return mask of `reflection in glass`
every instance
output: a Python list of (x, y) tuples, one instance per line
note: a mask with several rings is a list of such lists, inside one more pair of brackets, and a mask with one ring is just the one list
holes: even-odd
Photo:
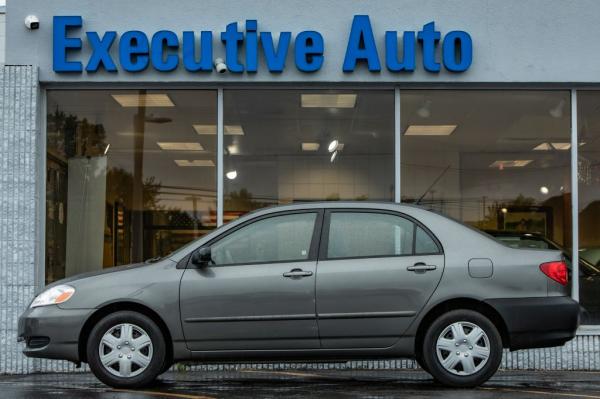
[(376, 200), (393, 201), (394, 163), (394, 91), (370, 90), (342, 91), (322, 90), (225, 90), (224, 95), (224, 143), (225, 147), (224, 166), (225, 175), (224, 220), (229, 221), (247, 212), (264, 206), (302, 201), (331, 200)]
[(586, 311), (582, 316), (582, 324), (600, 324), (600, 232), (599, 228), (600, 222), (600, 91), (577, 91), (578, 103), (578, 171), (579, 199), (579, 245), (580, 267), (580, 303)]
[(216, 211), (216, 136), (199, 136), (193, 125), (216, 123), (216, 93), (212, 91), (175, 90), (171, 91), (121, 90), (49, 90), (47, 97), (46, 283), (81, 272), (140, 261), (166, 254), (215, 227)]
[(401, 151), (401, 192), (403, 202), (419, 203), (470, 224), (498, 237), (523, 244), (537, 238), (551, 241), (569, 253), (571, 249), (570, 126), (569, 91), (434, 90), (402, 91), (401, 96)]

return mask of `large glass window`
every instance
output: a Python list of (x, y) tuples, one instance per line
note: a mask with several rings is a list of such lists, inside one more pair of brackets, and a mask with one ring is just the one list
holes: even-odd
[(600, 91), (578, 91), (578, 117), (579, 139), (578, 156), (579, 219), (580, 295), (580, 302), (585, 310), (582, 316), (582, 324), (600, 324), (600, 176)]
[(257, 221), (234, 232), (211, 246), (211, 255), (215, 265), (243, 264), (307, 260), (310, 255), (310, 249), (317, 212), (285, 215), (272, 217)]
[(47, 96), (47, 173), (46, 196), (46, 283), (77, 273), (141, 261), (166, 254), (213, 229), (216, 224), (216, 92), (195, 90), (147, 91), (143, 90), (49, 90)]
[(328, 200), (375, 200), (394, 201), (394, 96), (392, 90), (355, 90), (351, 91), (313, 90), (225, 90), (224, 95), (224, 142), (225, 146), (224, 167), (224, 218), (225, 222), (254, 209), (270, 205), (303, 201)]
[(401, 193), (403, 202), (419, 203), (470, 224), (497, 236), (504, 237), (509, 232), (514, 239), (527, 238), (551, 241), (569, 253), (572, 247), (570, 167), (570, 95), (569, 91), (443, 90), (402, 90), (401, 95)]

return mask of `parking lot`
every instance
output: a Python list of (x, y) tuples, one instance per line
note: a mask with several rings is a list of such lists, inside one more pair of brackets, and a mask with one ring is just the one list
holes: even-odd
[(550, 372), (508, 371), (500, 372), (482, 387), (471, 390), (454, 390), (439, 386), (426, 374), (420, 371), (388, 370), (318, 370), (300, 371), (240, 370), (223, 372), (174, 372), (165, 374), (155, 386), (137, 391), (112, 389), (103, 385), (90, 374), (85, 373), (65, 374), (43, 374), (20, 376), (0, 376), (0, 389), (2, 398), (117, 398), (121, 399), (156, 398), (208, 399), (213, 398), (275, 398), (279, 397), (294, 398), (390, 398), (394, 397), (462, 399), (473, 398), (600, 398), (600, 373), (586, 372)]

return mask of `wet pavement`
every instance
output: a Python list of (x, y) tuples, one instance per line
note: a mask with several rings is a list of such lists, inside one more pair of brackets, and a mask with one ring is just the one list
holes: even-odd
[(88, 373), (62, 374), (42, 374), (22, 376), (0, 376), (0, 398), (109, 398), (130, 399), (153, 398), (176, 399), (245, 398), (403, 398), (442, 398), (446, 399), (491, 398), (547, 398), (600, 399), (600, 372), (550, 372), (510, 371), (498, 372), (494, 378), (480, 388), (469, 390), (448, 389), (437, 385), (425, 372), (402, 370), (320, 370), (298, 371), (241, 370), (237, 371), (201, 372), (172, 372), (162, 375), (155, 386), (136, 391), (112, 389), (102, 384)]

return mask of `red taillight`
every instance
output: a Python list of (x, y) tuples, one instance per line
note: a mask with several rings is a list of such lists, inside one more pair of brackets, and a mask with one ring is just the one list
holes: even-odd
[(567, 266), (564, 261), (556, 261), (544, 263), (540, 265), (540, 269), (546, 276), (564, 286), (566, 286), (568, 282), (568, 277)]

